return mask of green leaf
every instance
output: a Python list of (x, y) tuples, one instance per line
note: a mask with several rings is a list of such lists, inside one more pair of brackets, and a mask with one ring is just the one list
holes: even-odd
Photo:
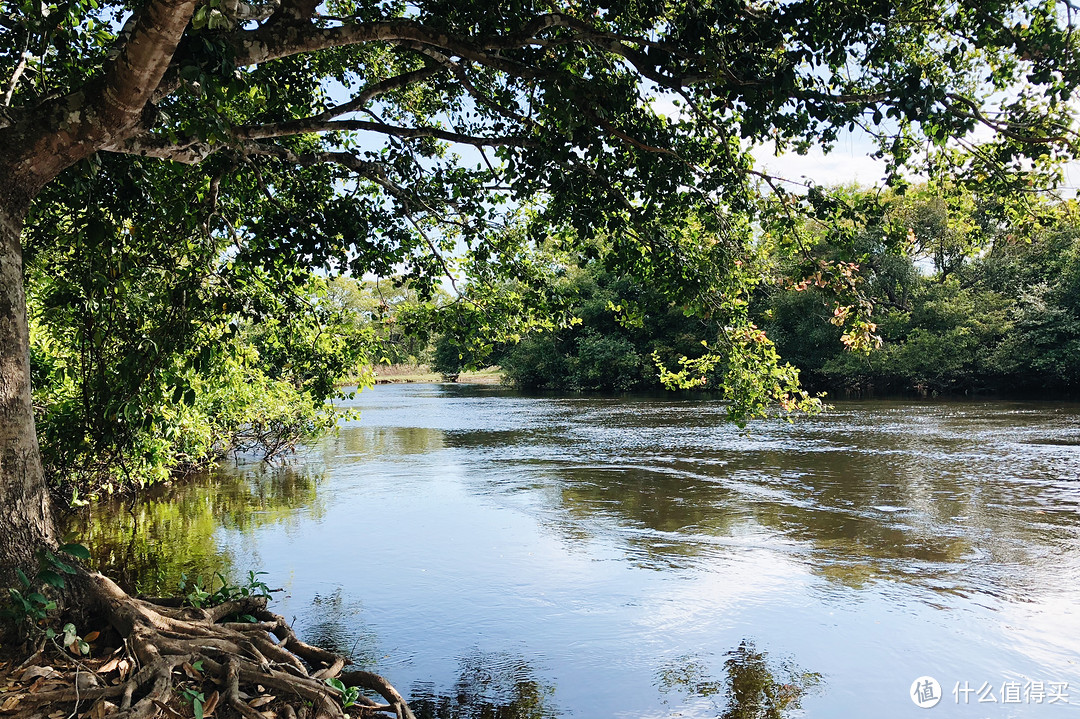
[(55, 561), (51, 562), (52, 566), (61, 572), (71, 575), (76, 574), (77, 570), (73, 567), (58, 560), (53, 560)]
[(76, 543), (70, 543), (59, 546), (59, 551), (60, 551), (85, 561), (89, 560), (91, 556), (89, 550), (84, 545)]
[(65, 586), (65, 581), (62, 576), (50, 570), (41, 570), (37, 576), (41, 581), (48, 585), (62, 590)]

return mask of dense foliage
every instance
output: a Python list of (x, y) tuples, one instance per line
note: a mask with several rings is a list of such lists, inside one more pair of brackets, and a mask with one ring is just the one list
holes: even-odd
[[(1073, 202), (1009, 204), (1001, 199), (934, 184), (886, 194), (856, 189), (838, 189), (822, 195), (818, 206), (834, 215), (830, 222), (805, 221), (797, 248), (785, 236), (763, 232), (751, 271), (760, 277), (750, 293), (749, 319), (774, 342), (780, 361), (794, 366), (807, 389), (835, 394), (865, 393), (1076, 392), (1080, 389), (1080, 236)], [(534, 334), (496, 354), (508, 382), (523, 389), (624, 391), (662, 387), (668, 369), (681, 362), (704, 369), (689, 387), (724, 391), (725, 362), (705, 362), (710, 347), (733, 336), (715, 321), (694, 314), (632, 278), (615, 275), (592, 263), (559, 280), (558, 289), (577, 321), (554, 331)], [(846, 316), (856, 302), (867, 315), (864, 343), (854, 342)], [(821, 267), (848, 267), (851, 277), (847, 291), (838, 291), (823, 274)]]
[(715, 340), (720, 331), (716, 323), (687, 313), (656, 291), (626, 277), (619, 277), (595, 265), (568, 274), (560, 289), (580, 323), (555, 331), (532, 334), (496, 357), (508, 382), (523, 389), (560, 389), (618, 391), (660, 387), (658, 369), (653, 359), (654, 353), (673, 366), (682, 356), (696, 357), (703, 354), (702, 340)]
[(867, 301), (872, 302), (881, 345), (865, 353), (844, 352), (840, 340), (842, 330), (830, 323), (837, 311), (836, 299), (811, 283), (773, 289), (761, 297), (756, 311), (785, 359), (800, 367), (809, 386), (838, 393), (887, 392), (948, 393), (1076, 393), (1080, 388), (1080, 239), (1074, 202), (1035, 208), (1036, 213), (1004, 220), (996, 219), (1000, 203), (975, 196), (928, 190), (908, 196), (887, 197), (877, 218), (838, 243), (823, 235), (816, 250), (823, 255), (841, 255), (857, 262)]
[[(172, 197), (153, 193), (162, 180), (134, 177), (117, 184), (122, 173), (98, 171), (66, 185), (66, 191), (81, 193), (47, 205), (27, 234), (28, 279), (33, 383), (43, 457), (52, 486), (69, 497), (136, 487), (202, 466), (230, 451), (254, 452), (270, 457), (291, 449), (298, 442), (333, 426), (337, 415), (325, 402), (334, 396), (337, 377), (355, 371), (373, 347), (372, 335), (331, 293), (325, 281), (313, 276), (297, 276), (293, 285), (274, 282), (262, 268), (247, 265), (231, 252), (225, 238), (200, 232), (194, 217)], [(141, 171), (176, 174), (170, 167), (155, 166)]]
[[(801, 245), (796, 247), (785, 236), (763, 232), (751, 270), (760, 276), (750, 295), (748, 316), (774, 343), (781, 362), (794, 365), (807, 389), (838, 395), (868, 393), (1075, 393), (1080, 390), (1080, 233), (1075, 202), (1006, 202), (1002, 198), (971, 193), (950, 185), (929, 184), (898, 194), (841, 188), (822, 195), (818, 207), (832, 215), (829, 222), (807, 219), (800, 230)], [(566, 276), (558, 286), (581, 324), (530, 336), (498, 355), (508, 382), (522, 388), (617, 391), (662, 387), (665, 371), (687, 356), (698, 368), (709, 353), (702, 348), (732, 336), (714, 321), (686, 315), (680, 306), (628, 277), (618, 277), (593, 264)], [(857, 302), (868, 318), (866, 343), (853, 342), (845, 315), (851, 312)], [(691, 386), (705, 390), (724, 389), (724, 363), (708, 366)], [(821, 266), (849, 268), (849, 291), (839, 293), (823, 274)]]

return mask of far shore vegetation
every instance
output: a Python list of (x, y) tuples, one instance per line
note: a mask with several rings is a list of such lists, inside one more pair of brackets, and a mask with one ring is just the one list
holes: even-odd
[[(814, 410), (815, 393), (830, 398), (892, 394), (924, 396), (988, 394), (1075, 396), (1080, 388), (1080, 236), (1075, 201), (1048, 201), (1018, 207), (954, 188), (921, 186), (883, 194), (849, 186), (821, 195), (820, 210), (843, 219), (806, 217), (797, 231), (802, 247), (791, 248), (789, 235), (758, 232), (736, 295), (746, 320), (736, 333), (722, 323), (730, 313), (696, 312), (655, 287), (562, 247), (555, 236), (535, 254), (540, 291), (521, 281), (466, 288), (458, 298), (443, 290), (424, 300), (404, 278), (381, 282), (307, 275), (286, 291), (266, 276), (208, 275), (190, 262), (191, 247), (173, 257), (156, 249), (152, 236), (94, 222), (83, 229), (80, 242), (112, 242), (118, 253), (101, 256), (46, 241), (64, 217), (47, 215), (28, 232), (31, 363), (43, 456), (52, 488), (65, 501), (78, 504), (91, 495), (123, 491), (205, 467), (232, 450), (277, 457), (333, 428), (340, 414), (334, 404), (354, 388), (386, 383), (452, 382), (505, 385), (526, 391), (547, 390), (615, 393), (678, 387), (746, 398), (733, 419), (760, 416), (776, 398)], [(775, 366), (774, 388), (743, 374), (747, 355), (755, 363)], [(543, 291), (544, 318), (516, 315), (525, 294)], [(235, 306), (257, 308), (247, 318), (237, 318)]]
[[(500, 367), (492, 366), (473, 371), (465, 370), (447, 375), (434, 371), (429, 364), (394, 364), (366, 367), (364, 375), (354, 375), (343, 378), (338, 382), (338, 387), (347, 387), (356, 386), (366, 381), (372, 381), (376, 384), (435, 383), (452, 382), (467, 384), (502, 384), (504, 375)], [(368, 380), (367, 371), (372, 372), (372, 378)]]

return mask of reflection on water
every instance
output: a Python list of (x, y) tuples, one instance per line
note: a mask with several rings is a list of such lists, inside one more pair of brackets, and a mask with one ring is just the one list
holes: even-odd
[[(181, 573), (268, 571), (270, 584), (286, 588), (275, 605), (305, 636), (349, 654), (360, 665), (376, 668), (411, 693), (428, 717), (692, 717), (853, 716), (907, 717), (915, 708), (906, 695), (913, 678), (932, 673), (948, 692), (955, 682), (1070, 681), (1080, 702), (1080, 445), (1080, 406), (1062, 403), (849, 401), (826, 415), (795, 422), (760, 422), (745, 432), (724, 423), (725, 407), (713, 401), (671, 398), (524, 397), (493, 388), (385, 384), (356, 397), (363, 417), (281, 469), (245, 465), (144, 499), (132, 506), (99, 506), (74, 524), (105, 569), (148, 592), (170, 589)], [(950, 717), (1026, 717), (1024, 706), (949, 706)], [(818, 690), (815, 675), (768, 657), (788, 657), (825, 677)]]
[(355, 426), (324, 441), (318, 448), (325, 461), (338, 464), (356, 461), (368, 461), (373, 459), (406, 458), (411, 456), (437, 452), (445, 447), (445, 434), (437, 429), (422, 427), (399, 427), (389, 428), (381, 427)]
[(315, 594), (311, 597), (310, 620), (304, 627), (305, 641), (349, 657), (356, 664), (378, 668), (379, 657), (372, 653), (378, 639), (373, 631), (365, 624), (362, 607), (359, 601), (345, 597), (339, 587), (331, 593), (326, 595)]
[(712, 679), (703, 661), (695, 657), (684, 657), (663, 668), (658, 674), (658, 688), (665, 693), (677, 692), (688, 699), (705, 699), (713, 708), (709, 713), (724, 719), (784, 719), (801, 709), (801, 701), (806, 694), (819, 688), (823, 680), (820, 674), (803, 670), (788, 660), (775, 667), (764, 651), (759, 651), (751, 640), (745, 640), (725, 656), (723, 681)]
[(410, 693), (410, 704), (418, 719), (549, 719), (561, 715), (551, 706), (556, 687), (539, 680), (525, 659), (509, 655), (475, 653), (461, 658), (458, 678), (450, 690), (441, 690), (428, 681), (414, 684)]
[(158, 487), (144, 493), (134, 503), (116, 499), (99, 503), (67, 517), (67, 532), (91, 548), (96, 566), (128, 589), (150, 595), (174, 593), (183, 574), (209, 581), (216, 571), (235, 580), (249, 568), (236, 565), (234, 548), (220, 542), (222, 529), (244, 536), (263, 526), (276, 526), (285, 531), (321, 517), (325, 508), (316, 490), (320, 477), (315, 463), (274, 467), (259, 463), (243, 465), (223, 465), (210, 475), (201, 475), (172, 488)]

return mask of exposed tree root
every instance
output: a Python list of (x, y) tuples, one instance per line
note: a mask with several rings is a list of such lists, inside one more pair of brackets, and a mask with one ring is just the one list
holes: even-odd
[[(192, 716), (175, 694), (178, 681), (197, 686), (203, 695), (206, 709), (218, 717), (238, 716), (248, 719), (343, 719), (348, 716), (392, 715), (399, 719), (416, 719), (403, 697), (381, 676), (361, 671), (342, 673), (347, 661), (343, 656), (301, 642), (282, 617), (267, 610), (266, 598), (250, 597), (203, 609), (131, 597), (103, 575), (87, 573), (79, 575), (79, 591), (124, 642), (112, 661), (82, 664), (84, 675), (62, 683), (69, 685), (54, 689), (42, 685), (43, 677), (32, 687), (0, 694), (0, 714), (46, 719), (64, 709), (63, 716), (125, 719), (178, 718)], [(359, 694), (350, 708), (343, 708), (343, 693), (325, 683), (327, 678), (337, 678), (347, 687), (358, 687), (381, 696), (382, 703)], [(120, 668), (118, 683), (107, 685), (107, 673)], [(257, 619), (255, 623), (236, 620), (244, 615)]]

